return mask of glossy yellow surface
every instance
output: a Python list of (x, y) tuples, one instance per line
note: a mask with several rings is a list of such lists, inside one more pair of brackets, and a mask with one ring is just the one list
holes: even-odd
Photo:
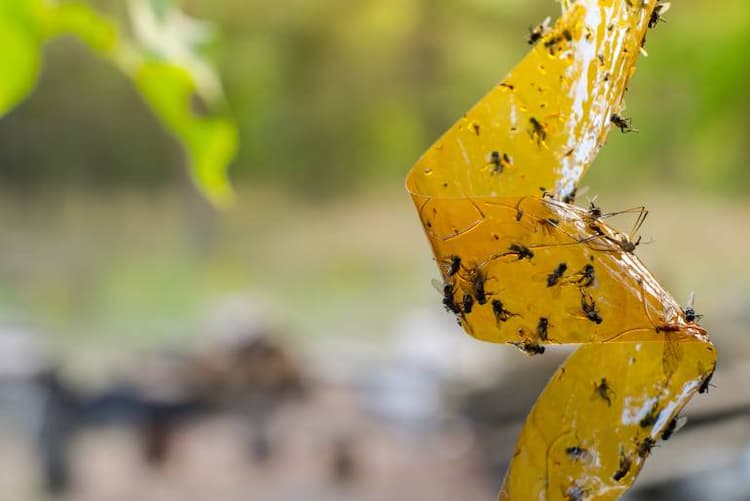
[(443, 276), (444, 305), (455, 313), (467, 333), (481, 340), (513, 344), (530, 354), (540, 353), (547, 344), (583, 344), (555, 374), (528, 417), (499, 499), (615, 499), (633, 483), (652, 445), (715, 369), (716, 353), (704, 330), (687, 319), (682, 309), (634, 255), (634, 237), (610, 228), (600, 214), (571, 205), (579, 179), (591, 163), (613, 125), (611, 115), (620, 113), (624, 93), (656, 4), (656, 0), (583, 0), (563, 3), (563, 14), (515, 69), (429, 149), (409, 174), (407, 184)]

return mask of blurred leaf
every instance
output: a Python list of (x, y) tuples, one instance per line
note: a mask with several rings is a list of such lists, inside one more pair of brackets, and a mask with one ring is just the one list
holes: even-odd
[(134, 36), (133, 42), (144, 59), (165, 61), (184, 68), (195, 84), (199, 93), (211, 103), (220, 99), (222, 94), (220, 81), (217, 74), (201, 55), (201, 49), (209, 44), (214, 39), (214, 30), (209, 23), (196, 20), (186, 15), (167, 1), (156, 2), (148, 0), (130, 0), (128, 4)]
[(0, 80), (0, 116), (5, 114), (30, 93), (34, 86), (38, 77), (40, 64), (40, 53), (38, 40), (15, 19), (6, 15), (0, 14), (0, 46), (2, 50), (0, 54), (0, 72), (3, 76)]
[[(225, 206), (232, 201), (232, 191), (227, 178), (227, 168), (237, 150), (237, 133), (235, 123), (225, 114), (220, 78), (198, 52), (210, 40), (213, 32), (208, 24), (191, 19), (165, 0), (132, 0), (129, 5), (136, 39), (132, 41), (120, 36), (114, 22), (99, 15), (85, 4), (74, 2), (58, 3), (41, 0), (0, 0), (0, 70), (4, 76), (0, 83), (0, 116), (4, 115), (30, 94), (38, 78), (43, 44), (51, 38), (66, 34), (73, 35), (114, 64), (136, 83), (144, 98), (164, 124), (181, 142), (188, 152), (191, 176), (195, 183), (216, 206)], [(193, 109), (196, 102), (200, 103), (199, 110)]]
[(192, 166), (191, 173), (196, 184), (201, 187), (211, 200), (221, 206), (232, 201), (232, 192), (226, 174), (226, 167), (235, 153), (237, 145), (237, 132), (232, 122), (224, 117), (200, 117), (191, 110), (193, 100), (197, 99), (195, 82), (184, 68), (174, 65), (156, 62), (148, 62), (140, 66), (135, 75), (136, 84), (146, 100), (161, 118), (167, 128), (180, 139), (188, 151)]
[(63, 4), (46, 4), (36, 10), (38, 22), (46, 39), (62, 35), (73, 35), (77, 37), (92, 49), (104, 55), (110, 54), (117, 47), (118, 39), (117, 28), (113, 22), (102, 17), (85, 5), (77, 3), (67, 3)]

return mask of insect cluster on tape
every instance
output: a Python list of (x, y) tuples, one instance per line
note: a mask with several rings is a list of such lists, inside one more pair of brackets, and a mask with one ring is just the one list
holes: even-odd
[(537, 44), (544, 36), (548, 34), (550, 30), (549, 26), (551, 19), (549, 16), (543, 22), (538, 25), (534, 27), (530, 26), (529, 29), (529, 35), (527, 40), (528, 44), (533, 46)]

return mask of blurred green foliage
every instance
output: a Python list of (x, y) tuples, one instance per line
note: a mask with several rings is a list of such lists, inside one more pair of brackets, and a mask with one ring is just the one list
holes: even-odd
[[(130, 0), (129, 5), (133, 37), (124, 37), (114, 22), (98, 14), (90, 6), (76, 2), (60, 3), (42, 0), (0, 0), (0, 71), (5, 76), (0, 81), (0, 116), (4, 115), (31, 93), (39, 77), (42, 49), (49, 40), (62, 35), (73, 35), (102, 56), (135, 82), (143, 97), (170, 131), (180, 140), (187, 150), (193, 179), (211, 201), (219, 205), (229, 203), (232, 194), (226, 176), (227, 167), (236, 150), (236, 133), (234, 125), (228, 117), (217, 114), (208, 117), (207, 107), (198, 113), (190, 107), (196, 99), (214, 103), (221, 97), (218, 79), (195, 51), (210, 35), (207, 25), (193, 20), (184, 15), (167, 0)], [(57, 168), (55, 145), (37, 141), (31, 133), (23, 143), (32, 142), (36, 150), (49, 152), (37, 160), (45, 166), (35, 172), (44, 175), (47, 169)], [(80, 86), (75, 74), (67, 73), (55, 76), (60, 80), (68, 79), (78, 86), (76, 102), (86, 101), (86, 92), (96, 91)], [(76, 128), (73, 132), (86, 137), (86, 128)], [(8, 169), (11, 178), (22, 169)], [(112, 116), (98, 118), (112, 121)], [(18, 131), (22, 135), (30, 131)]]
[[(231, 174), (241, 180), (277, 182), (310, 194), (326, 194), (383, 180), (400, 179), (419, 155), (466, 109), (504, 75), (527, 50), (527, 27), (560, 10), (552, 0), (321, 0), (185, 0), (181, 4), (190, 15), (214, 22), (222, 35), (205, 49), (218, 58), (228, 103), (239, 122), (240, 150)], [(725, 0), (719, 4), (697, 0), (675, 1), (666, 22), (649, 33), (649, 58), (642, 59), (628, 96), (626, 113), (642, 134), (614, 135), (596, 162), (607, 168), (594, 168), (586, 181), (605, 188), (627, 182), (644, 185), (666, 183), (723, 193), (744, 193), (750, 184), (746, 167), (750, 153), (743, 139), (748, 108), (744, 93), (750, 49), (750, 3), (745, 0)], [(159, 186), (179, 179), (181, 160), (120, 78), (73, 43), (61, 40), (51, 44), (39, 91), (0, 124), (0, 182), (33, 185), (62, 181), (119, 185)], [(116, 19), (125, 18), (120, 0), (97, 0), (92, 4)], [(227, 155), (232, 139), (226, 138), (212, 143), (210, 154)], [(184, 138), (192, 133), (169, 127)]]
[[(121, 69), (76, 37), (58, 36), (44, 45), (44, 62), (35, 90), (0, 121), (0, 317), (18, 312), (62, 335), (54, 339), (93, 364), (100, 362), (103, 343), (118, 355), (126, 341), (157, 343), (195, 328), (208, 304), (225, 295), (258, 294), (277, 306), (293, 332), (314, 338), (327, 334), (381, 338), (401, 311), (436, 302), (429, 280), (435, 265), (425, 258), (426, 244), (402, 186), (405, 173), (427, 147), (526, 53), (526, 30), (560, 8), (551, 0), (183, 0), (179, 4), (192, 18), (207, 19), (218, 31), (198, 52), (216, 62), (225, 93), (215, 112), (226, 117), (228, 105), (239, 126), (239, 152), (230, 172), (239, 194), (236, 210), (219, 218), (188, 192), (181, 145), (168, 132), (192, 135), (193, 124), (178, 132), (171, 123), (186, 111), (176, 105), (191, 93), (191, 117), (213, 117), (174, 68), (159, 66), (151, 80), (158, 83), (160, 71), (175, 73), (175, 92), (168, 91), (162, 124), (144, 103), (144, 93), (157, 101), (159, 92), (140, 81), (137, 88)], [(648, 261), (682, 298), (701, 283), (701, 308), (708, 318), (723, 318), (721, 307), (746, 298), (748, 280), (741, 272), (750, 242), (739, 229), (750, 214), (744, 205), (685, 195), (690, 190), (740, 194), (747, 191), (745, 124), (749, 109), (744, 93), (750, 46), (750, 1), (675, 0), (665, 22), (649, 33), (649, 58), (642, 59), (627, 98), (627, 111), (642, 134), (613, 135), (584, 182), (594, 185), (602, 203), (614, 209), (646, 202), (652, 210), (645, 236), (658, 235), (659, 245), (643, 245), (640, 253), (652, 253)], [(2, 69), (4, 86), (23, 73), (22, 47), (7, 24), (0, 24), (3, 57), (16, 59)], [(99, 13), (113, 20), (122, 37), (133, 38), (125, 0), (85, 0)], [(344, 193), (344, 200), (298, 200), (288, 189), (319, 195)], [(715, 231), (711, 238), (697, 238), (684, 224)], [(225, 156), (231, 140), (204, 143)], [(170, 1), (153, 0), (162, 17)], [(10, 2), (0, 0), (0, 13), (6, 14)], [(161, 59), (142, 49), (154, 64)], [(68, 343), (75, 335), (85, 341)]]

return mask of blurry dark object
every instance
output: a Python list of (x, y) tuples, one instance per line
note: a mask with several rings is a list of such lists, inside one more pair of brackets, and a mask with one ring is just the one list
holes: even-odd
[(45, 487), (49, 492), (57, 494), (66, 490), (70, 482), (70, 475), (67, 458), (67, 451), (81, 408), (80, 398), (68, 386), (61, 382), (57, 370), (50, 368), (41, 373), (35, 380), (42, 391), (42, 397), (44, 404), (42, 420), (37, 439), (37, 443), (43, 466)]
[(75, 434), (87, 428), (106, 425), (125, 425), (134, 427), (139, 430), (145, 459), (151, 464), (158, 465), (165, 459), (174, 428), (186, 420), (196, 417), (200, 412), (208, 409), (206, 404), (190, 397), (169, 401), (150, 398), (136, 387), (118, 386), (88, 395), (79, 392), (70, 384), (63, 381), (57, 369), (48, 369), (37, 377), (36, 381), (44, 403), (37, 443), (44, 473), (45, 487), (52, 493), (63, 493), (70, 485), (70, 474), (68, 464), (68, 451)]
[[(50, 493), (61, 494), (70, 487), (69, 449), (76, 434), (93, 427), (108, 426), (127, 426), (138, 430), (144, 460), (154, 466), (161, 466), (168, 458), (172, 440), (179, 426), (208, 414), (225, 413), (238, 415), (247, 426), (251, 456), (257, 461), (265, 461), (271, 458), (273, 449), (267, 430), (269, 420), (282, 402), (305, 394), (301, 371), (283, 346), (267, 336), (251, 335), (229, 344), (222, 344), (202, 353), (170, 360), (153, 372), (144, 367), (134, 373), (132, 380), (89, 393), (78, 390), (73, 384), (64, 380), (57, 368), (47, 367), (31, 378), (27, 392), (36, 394), (42, 403), (40, 421), (35, 439), (43, 469), (45, 487)], [(337, 452), (337, 468), (343, 477), (350, 475), (346, 450), (340, 448)]]
[(340, 438), (334, 446), (334, 458), (333, 465), (334, 479), (339, 482), (344, 483), (352, 480), (356, 473), (355, 457), (351, 440)]
[(261, 462), (270, 459), (273, 452), (267, 429), (269, 419), (281, 404), (289, 399), (298, 398), (306, 393), (300, 368), (283, 346), (266, 335), (247, 335), (220, 345), (207, 353), (195, 357), (187, 363), (184, 369), (184, 376), (190, 393), (200, 400), (213, 406), (230, 409), (240, 414), (249, 426), (249, 451), (255, 460)]

